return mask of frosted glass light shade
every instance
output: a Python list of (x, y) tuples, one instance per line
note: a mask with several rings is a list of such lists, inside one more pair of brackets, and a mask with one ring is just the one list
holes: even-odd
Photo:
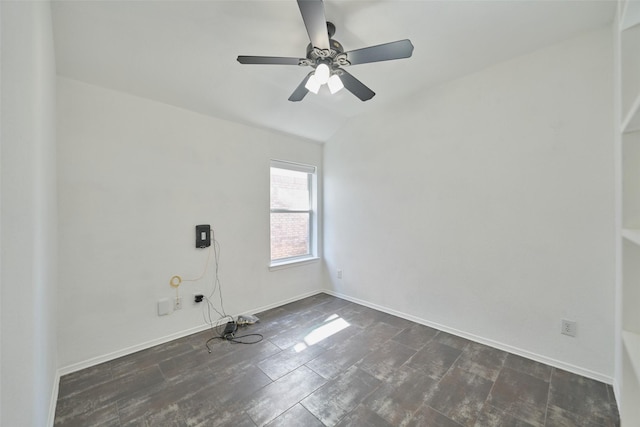
[(316, 70), (314, 74), (321, 85), (327, 83), (330, 77), (330, 70), (329, 68), (326, 64), (322, 63), (316, 67)]
[(344, 88), (344, 86), (339, 76), (335, 74), (329, 78), (329, 79), (327, 84), (332, 95)]
[(315, 74), (310, 76), (305, 85), (305, 88), (311, 92), (315, 94), (317, 94), (321, 86), (321, 84), (318, 80)]

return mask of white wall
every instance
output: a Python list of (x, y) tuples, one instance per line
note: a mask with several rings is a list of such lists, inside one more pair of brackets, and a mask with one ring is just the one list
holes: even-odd
[[(2, 258), (3, 260), (2, 251), (3, 234), (2, 231), (2, 174), (0, 169), (0, 321), (2, 318), (2, 296), (3, 292), (2, 277)], [(0, 51), (0, 167), (2, 164), (2, 145), (3, 137), (1, 129), (2, 129), (2, 115), (1, 106), (4, 102), (2, 96), (3, 95), (2, 88), (2, 55)], [(2, 328), (0, 324), (0, 423), (2, 420), (3, 414), (2, 407), (3, 403), (2, 384), (3, 383), (2, 378), (3, 367), (2, 360)], [(0, 48), (2, 45), (2, 32), (0, 26)], [(2, 21), (2, 8), (0, 5), (0, 24)]]
[[(497, 65), (423, 93), (393, 108), (355, 120), (325, 145), (325, 254), (329, 285), (336, 293), (403, 313), (416, 319), (583, 374), (610, 381), (613, 374), (614, 324), (614, 244), (612, 43), (609, 29), (603, 29)], [(578, 321), (578, 336), (573, 339), (560, 334), (561, 318)], [(336, 279), (336, 269), (343, 269), (343, 280)]]
[(202, 306), (191, 306), (191, 293), (196, 289), (208, 294), (212, 289), (212, 268), (198, 284), (184, 283), (179, 290), (185, 301), (185, 309), (163, 317), (157, 315), (157, 299), (176, 295), (168, 283), (172, 276), (194, 277), (201, 273), (208, 253), (194, 247), (195, 224), (211, 224), (221, 246), (220, 275), (226, 312), (232, 314), (251, 311), (320, 290), (323, 282), (321, 262), (269, 272), (269, 160), (273, 158), (322, 165), (322, 146), (307, 141), (251, 128), (71, 80), (58, 78), (58, 136), (60, 263), (59, 320), (60, 364), (66, 372), (203, 326)]
[(55, 69), (50, 6), (48, 2), (14, 2), (4, 1), (0, 3), (1, 15), (2, 86), (1, 133), (1, 223), (2, 235), (0, 256), (2, 260), (1, 283), (1, 349), (2, 371), (0, 384), (2, 391), (0, 424), (4, 426), (43, 426), (50, 422), (57, 391), (56, 370), (57, 366), (56, 277), (57, 215), (56, 206), (55, 107)]

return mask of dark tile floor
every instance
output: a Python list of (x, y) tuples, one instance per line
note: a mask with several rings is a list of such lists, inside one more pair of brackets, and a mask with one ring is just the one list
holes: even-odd
[(238, 331), (265, 335), (259, 344), (243, 345), (215, 339), (210, 355), (204, 345), (213, 331), (199, 333), (61, 377), (55, 426), (279, 426), (423, 426), (446, 427), (475, 426), (554, 426), (607, 427), (619, 425), (617, 409), (610, 386), (328, 295), (320, 294), (258, 314), (261, 322)]

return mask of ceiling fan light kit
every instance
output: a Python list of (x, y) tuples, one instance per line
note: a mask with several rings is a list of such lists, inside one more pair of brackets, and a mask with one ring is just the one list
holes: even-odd
[(341, 80), (337, 74), (333, 74), (329, 79), (327, 84), (331, 94), (334, 94), (344, 88), (344, 86)]
[(301, 101), (309, 91), (317, 95), (322, 85), (327, 84), (330, 93), (334, 94), (345, 88), (361, 100), (365, 101), (370, 99), (376, 94), (365, 85), (341, 67), (412, 57), (413, 46), (408, 39), (383, 44), (345, 52), (341, 44), (332, 38), (335, 33), (335, 26), (330, 22), (326, 21), (323, 0), (297, 0), (300, 11), (311, 42), (308, 46), (305, 58), (254, 56), (238, 56), (237, 60), (242, 64), (311, 66), (315, 70), (308, 74), (289, 97), (289, 101)]
[(336, 71), (330, 70), (329, 66), (324, 63), (320, 63), (316, 68), (315, 72), (312, 72), (305, 85), (305, 88), (312, 93), (317, 94), (321, 86), (325, 84), (327, 85), (331, 94), (334, 94), (344, 88), (344, 86)]
[(315, 94), (317, 94), (318, 93), (321, 86), (322, 85), (319, 80), (316, 76), (314, 72), (309, 77), (305, 85), (305, 88), (309, 91)]
[(324, 63), (320, 63), (316, 68), (314, 75), (316, 80), (322, 85), (327, 83), (329, 79), (330, 75), (330, 70), (328, 65)]

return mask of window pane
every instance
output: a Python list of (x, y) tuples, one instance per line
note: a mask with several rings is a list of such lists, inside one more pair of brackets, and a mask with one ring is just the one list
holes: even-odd
[(309, 210), (309, 203), (310, 201), (308, 173), (275, 168), (271, 168), (271, 209), (304, 210)]
[(307, 255), (310, 253), (309, 248), (309, 225), (310, 213), (271, 213), (271, 260)]

